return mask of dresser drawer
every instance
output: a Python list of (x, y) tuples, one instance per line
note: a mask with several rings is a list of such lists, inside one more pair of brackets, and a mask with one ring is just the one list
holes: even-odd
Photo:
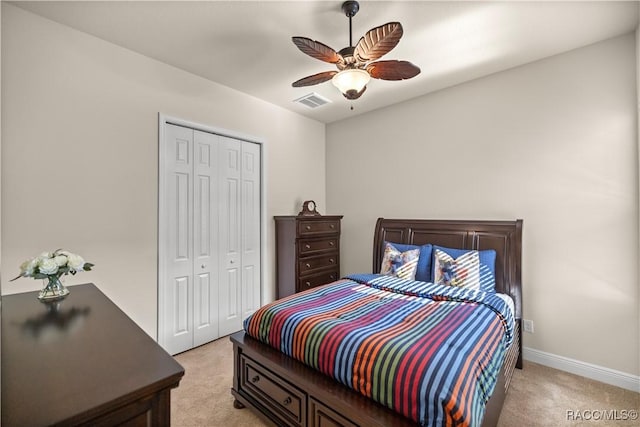
[(299, 236), (311, 236), (325, 234), (339, 233), (340, 229), (340, 220), (299, 220), (297, 223), (297, 230)]
[(297, 290), (298, 292), (306, 290), (314, 287), (323, 285), (328, 283), (333, 282), (339, 279), (339, 272), (336, 268), (336, 270), (328, 271), (306, 276), (302, 277), (298, 279), (298, 286)]
[(240, 387), (243, 391), (259, 401), (260, 403), (288, 424), (295, 425), (303, 425), (306, 417), (306, 394), (273, 373), (269, 371), (246, 356), (241, 355), (241, 364), (242, 374), (240, 380)]
[(326, 255), (300, 259), (298, 263), (299, 269), (299, 275), (301, 276), (314, 273), (316, 270), (320, 270), (334, 267), (338, 266), (338, 252), (337, 252)]
[(300, 239), (298, 242), (298, 256), (306, 256), (325, 252), (330, 251), (337, 249), (339, 245), (339, 241), (337, 237), (333, 238), (313, 239)]

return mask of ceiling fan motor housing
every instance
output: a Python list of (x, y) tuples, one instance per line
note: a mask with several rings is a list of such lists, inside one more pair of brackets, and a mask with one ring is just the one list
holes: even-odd
[(349, 68), (353, 68), (356, 62), (356, 60), (354, 56), (355, 48), (356, 47), (350, 46), (342, 49), (338, 52), (342, 57), (344, 61), (344, 66), (341, 68), (345, 69)]

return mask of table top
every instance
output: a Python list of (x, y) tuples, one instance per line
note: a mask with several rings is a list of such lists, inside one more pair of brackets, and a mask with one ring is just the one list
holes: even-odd
[(1, 356), (1, 417), (3, 426), (20, 425), (47, 425), (64, 422), (76, 423), (109, 411), (126, 401), (170, 387), (177, 387), (185, 370), (93, 284), (69, 286), (70, 294), (61, 301), (44, 304), (37, 299), (38, 291), (2, 296)]

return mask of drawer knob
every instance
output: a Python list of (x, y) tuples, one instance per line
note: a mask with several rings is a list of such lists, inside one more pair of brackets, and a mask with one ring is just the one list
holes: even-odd
[(311, 265), (308, 263), (305, 264), (306, 268), (311, 268)]
[(311, 287), (311, 283), (308, 281), (306, 283), (305, 281), (305, 285), (308, 287)]
[(258, 375), (254, 376), (252, 379), (251, 377), (251, 382), (254, 383), (258, 382), (260, 379), (261, 378)]
[(310, 245), (309, 244), (305, 244), (305, 249), (310, 249)]
[(331, 274), (330, 277), (331, 280), (335, 280), (335, 275), (333, 274)]
[(329, 246), (334, 246), (335, 244), (335, 242), (334, 241), (330, 241), (329, 244)]
[(333, 264), (334, 262), (335, 264), (335, 260), (332, 258), (328, 261)]
[(287, 406), (292, 403), (292, 400), (290, 396), (289, 396), (281, 403), (285, 406)]
[(309, 225), (308, 225), (304, 228), (307, 230), (311, 230), (311, 226)]
[(334, 224), (330, 224), (330, 228), (333, 229), (335, 228), (335, 225)]

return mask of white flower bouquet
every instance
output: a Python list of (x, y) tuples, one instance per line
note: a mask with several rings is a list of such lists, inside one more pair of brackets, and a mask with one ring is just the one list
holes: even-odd
[(63, 297), (68, 294), (68, 290), (61, 284), (60, 279), (63, 275), (69, 274), (74, 275), (79, 272), (91, 270), (94, 264), (85, 261), (81, 256), (62, 249), (58, 249), (52, 252), (43, 252), (38, 256), (24, 262), (20, 265), (20, 274), (10, 281), (16, 280), (21, 277), (30, 277), (36, 279), (46, 279), (47, 282), (39, 297), (44, 300)]

